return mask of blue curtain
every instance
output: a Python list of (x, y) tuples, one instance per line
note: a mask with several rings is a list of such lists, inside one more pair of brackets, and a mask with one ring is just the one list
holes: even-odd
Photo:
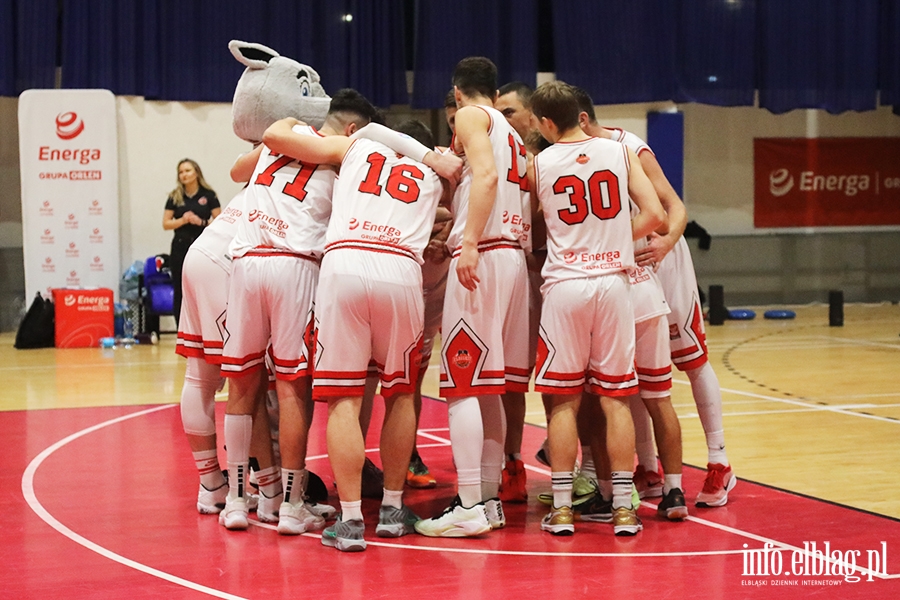
[(537, 36), (549, 34), (539, 29), (537, 15), (537, 0), (458, 0), (451, 2), (424, 0), (416, 3), (416, 27), (413, 108), (441, 108), (446, 94), (451, 88), (452, 72), (460, 59), (470, 56), (486, 56), (498, 66), (499, 86), (516, 79), (535, 86), (537, 69)]
[(55, 0), (0, 0), (0, 96), (16, 96), (24, 90), (32, 88), (53, 88), (55, 83), (57, 56), (57, 4)]
[(862, 111), (875, 108), (878, 77), (878, 0), (790, 0), (759, 0), (758, 21), (759, 34), (758, 73), (759, 105), (777, 114), (800, 108), (819, 108), (835, 114), (848, 110)]
[(879, 88), (881, 92), (880, 100), (882, 105), (893, 105), (895, 114), (900, 114), (900, 0), (881, 0), (879, 19)]
[(355, 87), (379, 106), (407, 102), (404, 53), (403, 4), (396, 0), (316, 0), (304, 2), (263, 3), (249, 11), (246, 3), (235, 0), (197, 0), (189, 3), (175, 0), (124, 0), (113, 2), (98, 0), (63, 0), (63, 87), (103, 87), (117, 94), (139, 94), (154, 99), (189, 101), (230, 101), (243, 68), (229, 53), (226, 43), (233, 39), (262, 43), (285, 55), (314, 66), (319, 72), (327, 91), (332, 92), (341, 87)]
[(683, 99), (676, 80), (676, 23), (678, 19), (678, 5), (671, 1), (661, 2), (653, 0), (618, 0), (603, 2), (585, 2), (581, 0), (554, 0), (552, 4), (554, 47), (557, 78), (586, 89), (597, 104), (607, 104)]
[(754, 102), (756, 0), (680, 0), (677, 28), (677, 75), (679, 87), (680, 95), (691, 101), (721, 106), (752, 106)]

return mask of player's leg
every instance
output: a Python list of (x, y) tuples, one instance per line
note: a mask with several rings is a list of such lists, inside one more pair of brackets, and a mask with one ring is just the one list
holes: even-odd
[(227, 484), (218, 461), (215, 421), (215, 393), (221, 380), (219, 366), (207, 363), (204, 359), (188, 356), (181, 398), (181, 415), (183, 427), (200, 477), (200, 488), (198, 493), (197, 508), (201, 514), (218, 514), (224, 506), (227, 489)]
[(577, 414), (581, 397), (581, 393), (554, 395), (548, 427), (548, 434), (551, 462), (551, 476), (553, 499), (551, 512), (542, 519), (541, 529), (555, 535), (572, 535), (574, 531), (574, 522), (572, 502), (573, 473), (578, 449)]

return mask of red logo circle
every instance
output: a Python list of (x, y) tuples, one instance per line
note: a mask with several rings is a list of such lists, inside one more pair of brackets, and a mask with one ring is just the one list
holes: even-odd
[(78, 136), (84, 129), (84, 123), (75, 112), (65, 112), (59, 114), (56, 118), (56, 133), (59, 138), (65, 140), (71, 140)]

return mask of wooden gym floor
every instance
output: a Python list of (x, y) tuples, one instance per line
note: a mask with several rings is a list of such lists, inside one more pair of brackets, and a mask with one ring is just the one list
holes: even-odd
[[(686, 465), (684, 485), (692, 513), (686, 523), (660, 522), (649, 502), (640, 509), (645, 531), (630, 539), (615, 538), (607, 524), (577, 524), (574, 538), (554, 538), (538, 530), (545, 508), (536, 501), (537, 493), (549, 489), (549, 472), (532, 457), (545, 435), (539, 397), (530, 393), (524, 455), (529, 471), (529, 504), (507, 506), (508, 527), (477, 540), (435, 540), (414, 535), (382, 542), (371, 536), (378, 501), (364, 502), (370, 546), (363, 554), (347, 555), (322, 547), (315, 534), (285, 539), (263, 524), (244, 532), (229, 532), (195, 511), (196, 475), (181, 429), (177, 407), (185, 363), (173, 353), (174, 336), (164, 336), (160, 345), (129, 348), (15, 351), (11, 334), (0, 335), (0, 429), (6, 448), (0, 484), (3, 493), (0, 598), (119, 598), (286, 597), (434, 597), (499, 598), (516, 596), (569, 597), (603, 592), (678, 598), (697, 591), (702, 598), (823, 597), (900, 598), (900, 381), (900, 307), (893, 305), (846, 305), (844, 328), (827, 327), (827, 306), (794, 307), (799, 315), (794, 321), (731, 321), (708, 330), (711, 361), (722, 385), (728, 455), (740, 480), (726, 508), (698, 509), (691, 502), (702, 485), (707, 450), (686, 377), (678, 373), (672, 396), (683, 426)], [(431, 516), (446, 506), (454, 491), (444, 403), (426, 399), (417, 443), (440, 484), (435, 490), (408, 492), (406, 500), (420, 515)], [(310, 447), (310, 469), (332, 482), (324, 447), (324, 411), (318, 410)], [(425, 392), (436, 397), (436, 368), (431, 368)], [(831, 561), (817, 561), (818, 553), (828, 544)], [(377, 447), (377, 425), (373, 425), (368, 447)], [(762, 572), (758, 563), (763, 556), (771, 571)]]

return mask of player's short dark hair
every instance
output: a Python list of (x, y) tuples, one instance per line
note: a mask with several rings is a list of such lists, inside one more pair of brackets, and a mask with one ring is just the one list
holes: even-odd
[(359, 92), (350, 88), (339, 89), (332, 97), (327, 117), (334, 117), (344, 123), (355, 122), (359, 128), (363, 127), (367, 124), (378, 119), (378, 110)]
[(514, 81), (504, 85), (499, 88), (498, 92), (500, 96), (515, 92), (525, 108), (530, 108), (531, 97), (534, 91), (534, 89), (529, 85), (520, 81)]
[(451, 108), (457, 108), (455, 96), (455, 92), (452, 88), (447, 94), (444, 99), (444, 110)]
[(476, 56), (465, 58), (458, 63), (454, 71), (452, 82), (463, 94), (470, 97), (478, 94), (493, 98), (497, 90), (497, 67), (491, 60), (485, 57)]
[(571, 86), (579, 105), (579, 112), (586, 112), (591, 123), (596, 123), (596, 116), (594, 110), (594, 104), (592, 99), (588, 92), (582, 88), (577, 86)]
[(536, 117), (550, 119), (561, 133), (578, 126), (578, 119), (580, 108), (572, 87), (564, 82), (560, 81), (551, 81), (543, 84), (537, 88), (532, 96), (532, 110)]
[(434, 149), (434, 140), (432, 132), (425, 124), (418, 120), (413, 119), (409, 119), (396, 126), (394, 130), (407, 135), (414, 139), (429, 149)]

